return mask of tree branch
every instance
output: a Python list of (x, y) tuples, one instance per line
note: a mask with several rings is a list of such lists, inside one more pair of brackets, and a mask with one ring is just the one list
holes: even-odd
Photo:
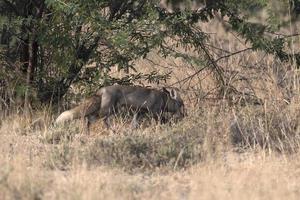
[(221, 60), (225, 58), (228, 58), (235, 55), (249, 50), (253, 50), (253, 48), (247, 48), (245, 49), (231, 53), (227, 55), (217, 58), (214, 62), (216, 62), (216, 63)]

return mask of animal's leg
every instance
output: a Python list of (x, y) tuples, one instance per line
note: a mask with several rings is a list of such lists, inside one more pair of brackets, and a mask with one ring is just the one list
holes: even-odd
[(160, 122), (161, 124), (165, 124), (169, 121), (168, 120), (165, 116), (161, 115), (160, 118)]
[(89, 117), (85, 117), (84, 122), (84, 133), (88, 135), (90, 134), (90, 127), (91, 121), (90, 123)]
[(105, 116), (103, 120), (105, 126), (108, 130), (110, 127), (110, 125), (109, 116)]
[(104, 119), (103, 120), (104, 124), (107, 129), (110, 129), (110, 122), (109, 118), (113, 113), (112, 109), (108, 107), (103, 107), (103, 108), (100, 113), (100, 117)]
[(90, 126), (92, 122), (96, 121), (96, 120), (98, 116), (96, 115), (88, 115), (85, 119), (85, 130), (87, 134), (90, 134)]
[(132, 128), (134, 129), (138, 128), (139, 124), (138, 122), (139, 116), (140, 116), (138, 112), (136, 112), (133, 117), (131, 124)]
[(88, 118), (89, 122), (92, 123), (96, 121), (99, 116), (96, 114), (92, 114), (94, 115), (89, 115)]
[(109, 96), (106, 96), (102, 97), (102, 104), (100, 110), (99, 116), (104, 119), (103, 120), (103, 121), (106, 128), (109, 129), (110, 127), (109, 118), (113, 113), (115, 106), (115, 101), (113, 101), (113, 98)]
[(156, 123), (163, 124), (164, 124), (165, 119), (162, 115), (161, 113), (157, 113), (153, 115), (154, 120), (155, 118)]

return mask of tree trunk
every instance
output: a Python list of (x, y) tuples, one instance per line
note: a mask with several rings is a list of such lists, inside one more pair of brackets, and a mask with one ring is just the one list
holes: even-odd
[(20, 70), (25, 74), (27, 73), (29, 57), (29, 41), (28, 39), (24, 39), (21, 43), (20, 54), (20, 64), (21, 62)]
[(31, 105), (31, 101), (30, 88), (33, 84), (34, 82), (34, 73), (37, 66), (37, 60), (38, 44), (36, 40), (35, 33), (33, 33), (32, 37), (29, 41), (28, 50), (28, 64), (26, 78), (26, 88), (24, 102), (24, 107), (25, 115), (29, 117)]
[(27, 70), (26, 79), (26, 88), (24, 100), (24, 114), (27, 116), (29, 116), (30, 112), (30, 101), (29, 97), (31, 81), (32, 67), (33, 69), (32, 62), (32, 43), (30, 43), (29, 48), (29, 57)]

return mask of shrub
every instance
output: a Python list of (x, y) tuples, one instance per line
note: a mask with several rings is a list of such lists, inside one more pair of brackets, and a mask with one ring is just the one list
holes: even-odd
[(299, 149), (300, 135), (298, 127), (299, 125), (299, 117), (297, 109), (292, 105), (290, 105), (283, 109), (280, 107), (273, 107), (267, 111), (262, 107), (254, 109), (246, 109), (239, 113), (233, 121), (231, 125), (231, 140), (234, 145), (242, 148), (255, 147), (259, 146), (264, 149), (287, 153), (295, 152)]
[(175, 129), (171, 129), (155, 134), (160, 134), (159, 136), (155, 136), (151, 133), (146, 134), (142, 134), (139, 132), (132, 132), (125, 135), (118, 135), (96, 139), (94, 143), (89, 147), (84, 156), (86, 159), (88, 164), (93, 165), (109, 165), (121, 167), (127, 170), (144, 169), (154, 169), (158, 167), (166, 167), (170, 169), (183, 168), (191, 165), (203, 159), (203, 154), (202, 147), (204, 136), (204, 132), (201, 132), (196, 126), (185, 130)]

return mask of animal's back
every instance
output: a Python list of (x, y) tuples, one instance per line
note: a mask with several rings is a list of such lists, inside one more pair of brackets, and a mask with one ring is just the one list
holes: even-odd
[(109, 86), (101, 88), (97, 93), (97, 95), (102, 95), (102, 100), (104, 104), (103, 103), (104, 106), (106, 101), (111, 106), (117, 106), (134, 108), (139, 109), (139, 108), (148, 110), (159, 109), (163, 103), (163, 99), (166, 98), (164, 93), (156, 89), (149, 88), (138, 86), (137, 86), (112, 85), (114, 86)]

